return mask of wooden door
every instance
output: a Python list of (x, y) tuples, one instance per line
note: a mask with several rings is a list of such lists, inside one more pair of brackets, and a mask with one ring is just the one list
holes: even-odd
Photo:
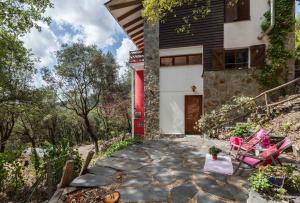
[(194, 129), (195, 125), (196, 122), (201, 118), (202, 114), (202, 96), (200, 95), (192, 95), (188, 96), (185, 96), (185, 133), (188, 134), (195, 134), (199, 133)]

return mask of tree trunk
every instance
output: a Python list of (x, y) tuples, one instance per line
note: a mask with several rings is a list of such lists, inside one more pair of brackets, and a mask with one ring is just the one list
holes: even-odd
[(5, 152), (5, 148), (6, 142), (5, 141), (1, 139), (0, 148), (0, 153), (4, 153)]
[(86, 127), (86, 129), (90, 136), (95, 146), (95, 149), (96, 153), (99, 153), (98, 139), (96, 135), (94, 133), (91, 125), (89, 120), (87, 116), (85, 116), (83, 117)]

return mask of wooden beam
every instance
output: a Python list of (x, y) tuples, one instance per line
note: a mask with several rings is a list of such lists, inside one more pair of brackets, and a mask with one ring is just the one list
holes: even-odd
[(145, 36), (141, 35), (137, 37), (131, 40), (136, 41), (137, 41), (143, 38)]
[(69, 186), (72, 181), (73, 176), (74, 162), (73, 160), (68, 160), (65, 165), (63, 170), (63, 174), (60, 182), (58, 186), (58, 189), (67, 187), (68, 186)]
[(137, 48), (140, 50), (144, 50), (144, 45), (140, 46)]
[(95, 152), (93, 151), (89, 151), (88, 155), (87, 156), (83, 165), (82, 166), (79, 176), (81, 176), (85, 174), (91, 161), (93, 157)]
[(133, 6), (141, 3), (141, 1), (139, 0), (135, 0), (133, 1), (127, 2), (114, 5), (110, 6), (109, 7), (110, 10), (115, 10), (128, 7), (131, 6)]
[(144, 19), (140, 16), (139, 17), (125, 24), (123, 27), (125, 29), (138, 22)]
[(127, 31), (125, 31), (129, 34), (134, 31), (144, 26), (144, 22), (141, 23), (135, 26)]
[(144, 43), (144, 39), (137, 41), (134, 43), (138, 46), (143, 43)]
[(129, 35), (133, 40), (134, 38), (135, 37), (143, 33), (144, 31), (145, 30), (141, 30), (131, 35)]
[(119, 17), (117, 19), (119, 22), (123, 20), (133, 14), (141, 10), (142, 10), (143, 6), (141, 5), (131, 10)]

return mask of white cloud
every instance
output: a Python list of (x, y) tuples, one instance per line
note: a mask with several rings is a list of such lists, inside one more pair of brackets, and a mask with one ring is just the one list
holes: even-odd
[(116, 54), (116, 61), (119, 65), (121, 67), (120, 72), (120, 74), (124, 73), (126, 66), (127, 61), (128, 63), (129, 57), (129, 51), (133, 51), (136, 50), (136, 47), (130, 39), (126, 38), (124, 38), (120, 47), (117, 49)]
[(54, 65), (55, 61), (55, 53), (59, 48), (59, 43), (58, 39), (53, 32), (47, 25), (43, 24), (41, 24), (42, 30), (44, 31), (40, 32), (39, 33), (36, 29), (32, 29), (31, 32), (22, 38), (27, 48), (32, 49), (32, 51), (40, 60), (37, 64), (38, 68), (46, 66), (50, 66)]
[(100, 48), (104, 48), (112, 45), (115, 43), (114, 34), (121, 32), (121, 30), (117, 23), (107, 10), (103, 4), (108, 0), (54, 0), (54, 9), (48, 9), (45, 15), (49, 15), (54, 21), (60, 25), (67, 24), (71, 25), (74, 29), (78, 31), (86, 44), (96, 44)]

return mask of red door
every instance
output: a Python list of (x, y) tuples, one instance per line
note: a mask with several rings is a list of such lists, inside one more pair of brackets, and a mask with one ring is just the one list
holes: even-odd
[(194, 128), (197, 121), (201, 118), (202, 114), (202, 96), (200, 95), (191, 95), (189, 96), (185, 96), (185, 133), (188, 134), (196, 134), (198, 133), (196, 129)]

